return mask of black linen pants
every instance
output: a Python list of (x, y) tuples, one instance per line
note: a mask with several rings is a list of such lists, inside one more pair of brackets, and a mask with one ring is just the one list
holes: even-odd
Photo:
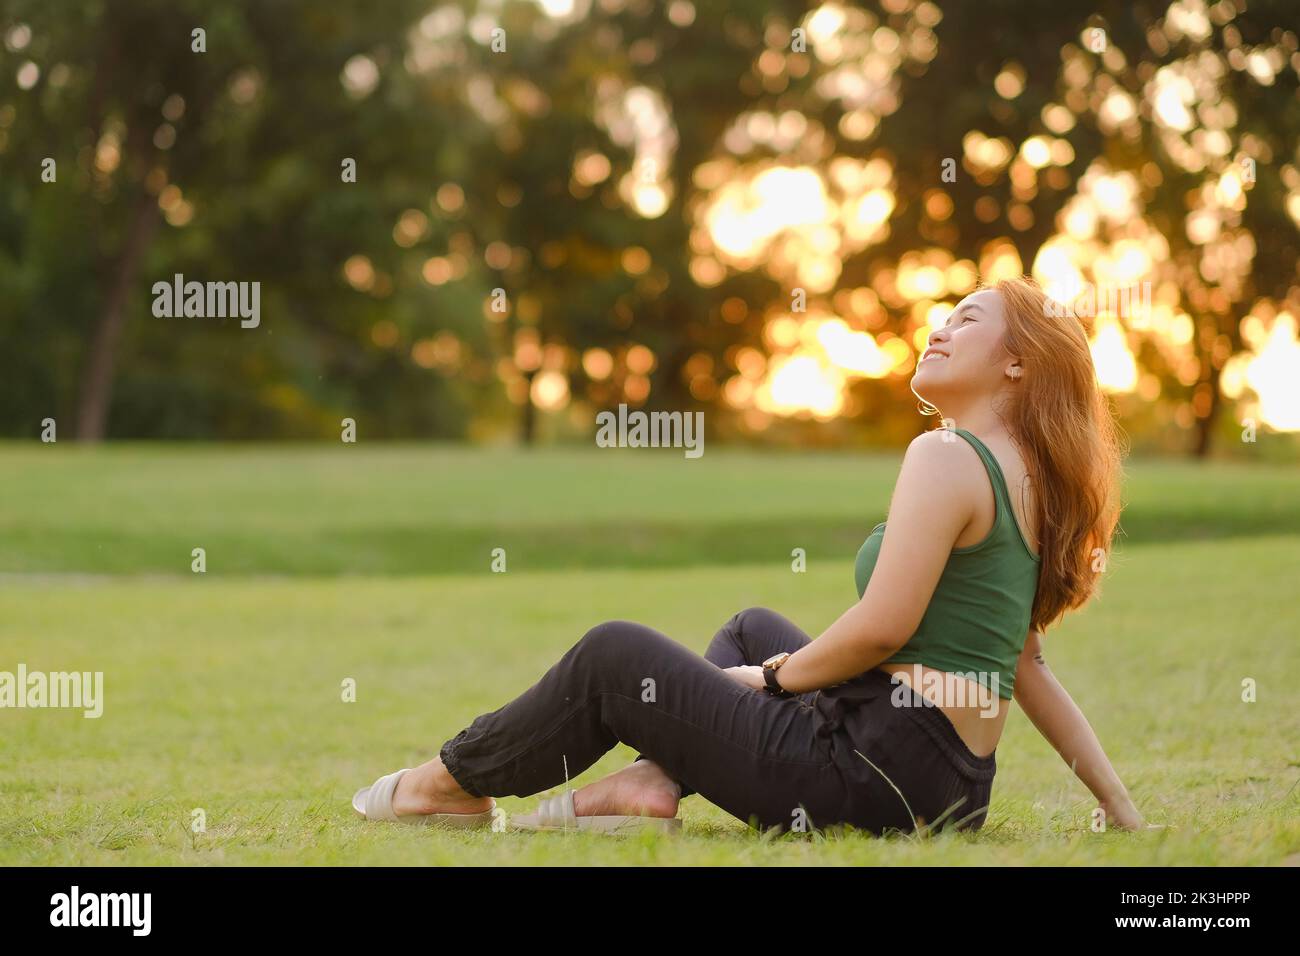
[(978, 828), (985, 820), (995, 767), (994, 756), (975, 757), (942, 712), (879, 670), (829, 688), (784, 699), (741, 685), (723, 673), (722, 668), (758, 664), (775, 653), (796, 651), (811, 639), (791, 621), (768, 609), (752, 608), (735, 614), (717, 633), (703, 657), (657, 631), (629, 621), (610, 621), (592, 628), (532, 687), (499, 709), (480, 716), (439, 749), (442, 762), (461, 787), (474, 796), (532, 795), (575, 778), (621, 741), (657, 763), (689, 793), (697, 793), (741, 820), (764, 829), (806, 830), (846, 823), (876, 833), (892, 828), (907, 832), (923, 824)]

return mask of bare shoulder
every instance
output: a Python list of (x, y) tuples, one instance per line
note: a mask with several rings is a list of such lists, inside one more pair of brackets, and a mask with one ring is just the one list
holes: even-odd
[(904, 458), (904, 470), (917, 474), (932, 474), (951, 486), (957, 483), (969, 483), (976, 487), (984, 480), (984, 466), (978, 454), (970, 444), (955, 434), (944, 429), (934, 429), (918, 436), (911, 441)]
[(958, 436), (939, 430), (925, 433), (912, 440), (907, 449), (891, 501), (881, 556), (883, 562), (888, 551), (898, 561), (899, 548), (918, 559), (931, 558), (940, 572), (957, 539), (975, 514), (977, 481), (982, 468), (978, 455)]
[(978, 452), (958, 436), (943, 429), (936, 429), (919, 435), (911, 441), (905, 454), (895, 494), (896, 499), (902, 494), (930, 508), (944, 508), (968, 516), (988, 482)]

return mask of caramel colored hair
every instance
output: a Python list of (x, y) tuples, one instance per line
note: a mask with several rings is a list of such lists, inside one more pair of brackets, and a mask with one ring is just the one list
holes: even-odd
[(1035, 489), (1039, 553), (1042, 560), (1037, 592), (1031, 615), (1031, 626), (1040, 631), (1057, 621), (1065, 612), (1080, 607), (1098, 591), (1100, 574), (1109, 556), (1119, 515), (1120, 441), (1110, 407), (1099, 386), (1085, 331), (1079, 319), (1050, 299), (1031, 278), (998, 281), (995, 286), (1003, 298), (1007, 329), (1004, 346), (1023, 366), (1011, 405), (1004, 410), (1005, 420), (1017, 442)]

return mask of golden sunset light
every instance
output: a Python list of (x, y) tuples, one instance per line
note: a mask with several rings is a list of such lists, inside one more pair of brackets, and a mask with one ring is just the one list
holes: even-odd
[(1258, 417), (1262, 423), (1278, 431), (1300, 431), (1300, 341), (1297, 336), (1297, 320), (1290, 312), (1277, 314), (1269, 331), (1264, 331), (1260, 322), (1247, 319), (1243, 324), (1243, 336), (1259, 349), (1235, 355), (1224, 369), (1223, 389), (1228, 398), (1240, 398), (1249, 391), (1254, 397), (1243, 402), (1243, 418)]

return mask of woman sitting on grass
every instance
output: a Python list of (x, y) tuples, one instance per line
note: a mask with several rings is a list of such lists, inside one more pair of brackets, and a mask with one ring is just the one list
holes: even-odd
[(675, 828), (679, 799), (696, 792), (740, 819), (767, 828), (806, 829), (845, 824), (870, 831), (981, 827), (988, 812), (998, 744), (1013, 698), (1096, 797), (1111, 827), (1139, 828), (1140, 816), (1085, 718), (1044, 662), (1039, 634), (1094, 594), (1117, 520), (1118, 451), (1113, 421), (1097, 383), (1085, 331), (1028, 280), (1002, 281), (968, 295), (930, 336), (911, 388), (945, 424), (916, 438), (907, 450), (885, 522), (874, 528), (857, 557), (858, 600), (815, 640), (772, 610), (742, 610), (721, 628), (703, 657), (647, 626), (615, 620), (592, 628), (531, 688), (496, 711), (479, 716), (420, 767), (388, 774), (356, 794), (352, 805), (364, 818), (490, 827), (497, 795), (531, 795), (567, 782), (621, 741), (640, 752), (637, 762), (601, 780), (543, 801), (537, 813), (511, 821), (516, 828), (620, 831), (642, 827)]

